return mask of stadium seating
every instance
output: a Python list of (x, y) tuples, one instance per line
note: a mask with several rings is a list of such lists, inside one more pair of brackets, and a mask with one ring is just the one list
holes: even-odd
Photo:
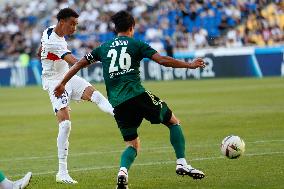
[[(143, 0), (131, 1), (104, 0), (92, 1), (88, 0), (82, 1), (72, 1), (74, 4), (67, 4), (71, 1), (62, 0), (52, 1), (50, 3), (40, 0), (34, 1), (26, 1), (20, 4), (18, 3), (0, 4), (1, 15), (0, 20), (0, 59), (16, 58), (22, 53), (27, 53), (34, 58), (40, 42), (41, 32), (50, 25), (56, 24), (55, 15), (59, 9), (68, 6), (73, 8), (80, 13), (79, 25), (77, 33), (69, 39), (70, 43), (70, 49), (79, 56), (82, 56), (84, 52), (93, 48), (100, 43), (112, 38), (115, 35), (111, 24), (109, 24), (110, 15), (113, 14), (113, 4), (116, 4), (116, 10), (126, 9), (132, 12), (137, 20), (135, 38), (139, 39), (164, 45), (166, 37), (170, 37), (175, 50), (185, 50), (215, 46), (229, 46), (227, 47), (254, 45), (272, 45), (283, 44), (284, 38), (284, 5), (283, 1), (274, 1), (268, 0), (256, 1), (226, 0), (222, 1), (212, 0), (203, 0), (193, 1), (189, 0), (169, 1), (141, 1)], [(96, 40), (96, 43), (90, 43), (90, 40)], [(151, 35), (150, 31), (156, 34)], [(195, 40), (200, 38), (200, 42)], [(83, 50), (79, 48), (88, 48)]]

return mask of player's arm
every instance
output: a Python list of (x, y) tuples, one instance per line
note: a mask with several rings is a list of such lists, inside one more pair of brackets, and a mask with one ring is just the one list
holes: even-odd
[(79, 61), (72, 53), (67, 47), (65, 44), (59, 43), (58, 45), (54, 44), (48, 44), (48, 47), (49, 51), (57, 56), (61, 59), (67, 62), (68, 64), (73, 65), (77, 62)]
[(89, 65), (89, 63), (85, 57), (83, 57), (83, 58), (72, 66), (63, 79), (56, 87), (54, 90), (54, 93), (56, 97), (57, 97), (61, 96), (65, 89), (65, 86), (68, 81), (81, 69), (84, 68), (84, 67)]
[(69, 53), (67, 54), (63, 57), (63, 61), (64, 59), (68, 64), (73, 65), (77, 62), (78, 62), (78, 60), (73, 54)]
[[(63, 59), (69, 64), (72, 66), (77, 62), (79, 61), (73, 54), (69, 53), (70, 54), (65, 55)], [(86, 67), (90, 66), (89, 65), (89, 64), (85, 66)]]
[(164, 67), (181, 68), (190, 68), (188, 69), (204, 68), (206, 66), (202, 58), (197, 58), (195, 59), (191, 62), (187, 62), (175, 59), (171, 57), (167, 56), (163, 56), (158, 53), (154, 53), (156, 54), (152, 55), (151, 59), (161, 65), (166, 66)]

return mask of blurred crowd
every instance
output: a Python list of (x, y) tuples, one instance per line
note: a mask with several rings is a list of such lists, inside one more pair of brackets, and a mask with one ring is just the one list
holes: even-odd
[(136, 32), (134, 37), (148, 42), (151, 46), (160, 52), (165, 52), (170, 55), (175, 51), (190, 50), (215, 46), (238, 47), (252, 45), (257, 45), (261, 46), (270, 45), (284, 44), (284, 1), (278, 0), (197, 0), (196, 1), (190, 0), (58, 0), (54, 1), (35, 0), (25, 3), (21, 2), (17, 3), (6, 3), (0, 7), (1, 14), (0, 19), (0, 59), (11, 59), (19, 57), (23, 53), (35, 58), (37, 49), (40, 43), (41, 34), (46, 27), (56, 24), (56, 14), (61, 8), (70, 7), (80, 13), (78, 30), (75, 35), (67, 37), (70, 50), (79, 57), (105, 41), (112, 38), (115, 34), (113, 30), (113, 26), (109, 21), (112, 14), (120, 10), (127, 10), (133, 13), (136, 20)]

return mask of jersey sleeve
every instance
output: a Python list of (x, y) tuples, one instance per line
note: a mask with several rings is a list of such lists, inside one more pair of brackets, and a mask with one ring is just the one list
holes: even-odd
[(50, 52), (58, 56), (59, 58), (64, 59), (64, 58), (67, 54), (71, 54), (71, 52), (67, 47), (66, 45), (61, 43), (57, 43), (56, 45), (52, 44), (51, 46), (50, 44), (49, 51)]
[(151, 47), (151, 46), (144, 42), (140, 41), (139, 44), (140, 42), (140, 51), (143, 58), (151, 58), (155, 53), (156, 55), (157, 51)]
[(89, 63), (90, 64), (91, 64), (97, 61), (100, 61), (100, 58), (99, 53), (100, 47), (98, 47), (94, 49), (89, 53), (84, 56)]

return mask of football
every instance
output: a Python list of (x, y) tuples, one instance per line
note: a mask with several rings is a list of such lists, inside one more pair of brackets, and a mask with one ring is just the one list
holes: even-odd
[(221, 144), (221, 150), (222, 154), (230, 159), (235, 159), (240, 157), (244, 153), (245, 149), (245, 144), (243, 140), (238, 136), (231, 135), (224, 138)]

